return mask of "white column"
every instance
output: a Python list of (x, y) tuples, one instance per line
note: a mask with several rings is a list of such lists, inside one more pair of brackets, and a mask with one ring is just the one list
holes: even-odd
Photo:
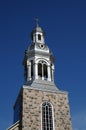
[(48, 81), (51, 81), (51, 73), (50, 66), (47, 66), (48, 74)]
[(44, 80), (44, 69), (43, 71), (44, 67), (43, 69), (43, 63), (42, 65), (42, 80)]
[(27, 81), (31, 80), (31, 64), (30, 62), (28, 66), (27, 64), (27, 72), (28, 70), (27, 75)]
[(54, 66), (52, 66), (52, 81), (54, 81)]
[(34, 73), (35, 79), (38, 79), (38, 64), (36, 62), (34, 65)]

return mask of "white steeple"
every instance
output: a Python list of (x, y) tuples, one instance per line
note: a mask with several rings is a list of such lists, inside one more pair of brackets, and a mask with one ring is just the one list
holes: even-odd
[(44, 34), (45, 34), (42, 28), (40, 27), (39, 27), (38, 23), (39, 19), (38, 18), (34, 19), (36, 20), (36, 26), (33, 30), (31, 34), (32, 41), (38, 43), (44, 44)]
[(33, 82), (35, 80), (39, 81), (54, 82), (54, 61), (53, 63), (54, 59), (53, 56), (47, 45), (45, 44), (45, 40), (44, 38), (45, 34), (42, 28), (37, 24), (35, 28), (32, 30), (31, 34), (31, 38), (32, 42), (28, 49), (25, 53), (24, 64), (25, 73), (24, 74), (26, 82)]
[(32, 41), (35, 43), (35, 42), (38, 43), (44, 44), (45, 43), (44, 40), (44, 32), (41, 27), (38, 26), (38, 23), (37, 25), (33, 30), (31, 34)]

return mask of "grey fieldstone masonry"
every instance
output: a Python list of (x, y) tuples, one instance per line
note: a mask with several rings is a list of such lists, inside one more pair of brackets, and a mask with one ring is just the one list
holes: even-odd
[(41, 116), (42, 118), (41, 113), (41, 105), (44, 101), (48, 101), (49, 102), (53, 105), (54, 117), (54, 126), (55, 130), (72, 130), (71, 125), (70, 113), (68, 99), (68, 95), (65, 93), (56, 93), (44, 91), (33, 89), (23, 88), (23, 102), (22, 119), (22, 130), (41, 130), (41, 119), (42, 121)]

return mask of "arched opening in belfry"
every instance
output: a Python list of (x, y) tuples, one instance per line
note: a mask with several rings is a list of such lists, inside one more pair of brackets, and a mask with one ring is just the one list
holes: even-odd
[(41, 36), (42, 35), (38, 34), (38, 40), (41, 40)]
[(42, 64), (40, 63), (38, 63), (38, 74), (39, 78), (42, 77)]
[(31, 60), (31, 78), (33, 78), (33, 60)]
[(45, 64), (43, 64), (43, 76), (45, 81), (48, 77), (47, 69), (47, 65)]

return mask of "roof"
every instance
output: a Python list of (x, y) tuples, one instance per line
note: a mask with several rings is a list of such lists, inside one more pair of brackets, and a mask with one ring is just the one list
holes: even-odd
[(30, 81), (24, 84), (26, 88), (27, 87), (29, 89), (35, 89), (44, 91), (48, 91), (56, 93), (67, 93), (67, 92), (59, 90), (58, 88), (54, 83), (54, 82), (43, 80), (35, 80), (31, 81), (30, 83)]
[(36, 32), (40, 32), (44, 34), (45, 34), (43, 30), (40, 26), (36, 26), (32, 31), (32, 33), (31, 34)]

